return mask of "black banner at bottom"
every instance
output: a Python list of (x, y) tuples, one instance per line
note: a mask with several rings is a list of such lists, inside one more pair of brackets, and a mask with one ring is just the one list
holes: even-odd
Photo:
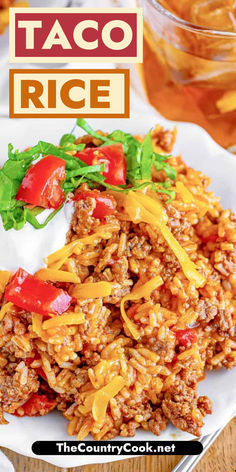
[(195, 441), (35, 441), (32, 446), (33, 454), (40, 455), (107, 455), (105, 456), (114, 455), (127, 455), (125, 456), (134, 455), (199, 455), (203, 449), (201, 442)]

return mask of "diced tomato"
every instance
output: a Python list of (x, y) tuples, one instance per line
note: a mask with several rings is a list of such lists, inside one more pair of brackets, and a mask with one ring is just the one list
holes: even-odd
[(172, 365), (177, 361), (178, 357), (176, 353), (174, 353), (171, 363)]
[(103, 219), (106, 216), (110, 215), (114, 213), (116, 207), (116, 203), (115, 199), (111, 196), (105, 193), (103, 193), (97, 190), (89, 190), (87, 191), (82, 191), (75, 194), (74, 199), (76, 201), (82, 200), (86, 200), (88, 198), (94, 198), (96, 202), (96, 206), (93, 212), (92, 216), (99, 219)]
[(203, 242), (207, 243), (210, 242), (216, 242), (217, 238), (218, 238), (218, 234), (211, 234), (211, 235), (204, 237), (201, 238)]
[(48, 381), (48, 380), (44, 371), (42, 368), (43, 367), (39, 367), (35, 369), (36, 372), (43, 380)]
[(106, 178), (105, 182), (106, 182), (112, 185), (124, 185), (126, 182), (126, 160), (122, 145), (120, 143), (116, 143), (116, 144), (108, 146), (103, 146), (95, 148), (87, 148), (82, 151), (77, 152), (76, 156), (88, 165), (95, 165), (105, 163), (105, 170), (103, 174)]
[(51, 208), (58, 209), (65, 199), (64, 193), (59, 183), (65, 180), (65, 161), (53, 155), (48, 155), (30, 167), (22, 181), (15, 198), (17, 199), (33, 205), (45, 208)]
[(33, 276), (20, 267), (12, 277), (7, 287), (4, 295), (6, 299), (21, 308), (31, 312), (35, 312), (41, 314), (46, 317), (50, 314), (59, 315), (66, 311), (71, 304), (72, 298), (67, 292), (52, 285)]
[(43, 394), (41, 395), (37, 393), (33, 393), (29, 400), (20, 407), (24, 410), (24, 415), (19, 415), (17, 412), (13, 413), (17, 416), (42, 416), (46, 414), (55, 408), (56, 404), (56, 402), (54, 398), (48, 398), (47, 395)]
[(30, 367), (32, 363), (36, 358), (37, 357), (28, 357), (30, 358), (26, 358), (25, 361), (26, 365), (29, 367)]
[[(28, 367), (31, 367), (31, 364), (36, 360), (41, 359), (40, 355), (38, 354), (37, 353), (34, 357), (28, 358), (25, 359), (25, 362)], [(46, 381), (47, 381), (47, 378), (45, 373), (41, 366), (36, 368), (34, 368), (35, 372), (42, 378)]]
[(176, 336), (180, 345), (184, 346), (188, 345), (192, 345), (195, 341), (196, 343), (197, 338), (195, 330), (190, 328), (185, 328), (187, 329), (175, 331)]

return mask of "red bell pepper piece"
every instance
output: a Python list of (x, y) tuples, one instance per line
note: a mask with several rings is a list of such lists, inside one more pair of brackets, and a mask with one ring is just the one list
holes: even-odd
[(33, 393), (29, 400), (20, 407), (24, 410), (24, 415), (20, 415), (16, 412), (13, 414), (16, 416), (42, 416), (48, 413), (55, 408), (56, 404), (56, 400), (53, 398), (48, 398), (47, 395), (43, 394)]
[(184, 346), (188, 345), (192, 345), (197, 339), (197, 337), (194, 329), (188, 328), (185, 329), (176, 331), (176, 336), (180, 345)]
[(112, 185), (124, 185), (126, 182), (126, 160), (122, 145), (120, 143), (116, 143), (116, 144), (108, 146), (104, 146), (93, 148), (87, 148), (82, 151), (77, 152), (76, 156), (88, 165), (95, 165), (105, 163), (105, 170), (102, 174), (106, 177), (105, 182), (106, 182)]
[(48, 155), (30, 167), (22, 181), (15, 198), (17, 199), (33, 205), (45, 208), (51, 208), (58, 209), (65, 199), (64, 193), (59, 183), (65, 180), (65, 161), (53, 155)]
[(52, 285), (33, 276), (21, 268), (20, 268), (11, 279), (5, 291), (5, 298), (17, 306), (28, 311), (39, 313), (46, 317), (50, 314), (59, 315), (66, 311), (71, 304), (72, 298), (67, 292)]
[[(31, 364), (36, 360), (37, 360), (41, 359), (40, 355), (37, 353), (34, 357), (30, 357), (25, 359), (25, 362), (28, 367), (31, 367)], [(47, 378), (45, 373), (41, 366), (40, 367), (34, 368), (35, 372), (42, 378), (46, 381), (47, 381)]]
[(89, 190), (87, 191), (82, 191), (75, 194), (74, 199), (76, 201), (82, 200), (86, 200), (88, 198), (94, 198), (96, 202), (96, 206), (93, 212), (92, 216), (99, 219), (103, 219), (105, 216), (113, 214), (115, 210), (116, 206), (116, 202), (113, 196), (108, 195), (97, 190)]

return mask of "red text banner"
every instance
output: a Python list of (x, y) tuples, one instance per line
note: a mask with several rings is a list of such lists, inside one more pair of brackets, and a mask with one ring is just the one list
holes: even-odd
[(143, 27), (142, 8), (92, 8), (88, 9), (80, 8), (10, 8), (10, 62), (18, 63), (25, 62), (52, 62), (56, 63), (67, 62), (142, 62), (142, 31)]

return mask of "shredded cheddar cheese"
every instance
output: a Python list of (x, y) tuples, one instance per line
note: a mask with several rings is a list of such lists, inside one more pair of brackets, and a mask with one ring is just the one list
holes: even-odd
[(156, 200), (152, 203), (150, 202), (150, 198), (145, 195), (137, 195), (133, 192), (129, 192), (126, 198), (125, 209), (133, 222), (137, 223), (142, 221), (158, 228), (164, 238), (175, 255), (179, 262), (185, 275), (189, 281), (193, 282), (197, 288), (203, 286), (205, 282), (204, 276), (198, 272), (194, 263), (190, 259), (186, 252), (175, 238), (166, 224), (166, 217), (164, 211), (162, 213), (159, 205), (155, 211), (152, 211), (152, 206), (156, 204)]
[(182, 198), (184, 202), (184, 203), (188, 204), (193, 202), (194, 200), (194, 199), (193, 195), (183, 183), (179, 181), (177, 181), (176, 184), (176, 192), (178, 195), (179, 193)]
[(81, 312), (69, 312), (63, 314), (59, 316), (54, 316), (54, 317), (43, 322), (42, 326), (43, 330), (50, 329), (58, 326), (67, 325), (75, 325), (82, 324), (85, 322), (85, 318), (83, 313)]
[(0, 311), (0, 321), (4, 318), (5, 314), (11, 310), (13, 306), (14, 305), (10, 302), (9, 302), (4, 305), (2, 307)]
[(50, 265), (64, 258), (66, 258), (73, 254), (74, 250), (74, 249), (77, 245), (79, 240), (73, 240), (73, 241), (66, 245), (60, 249), (51, 254), (44, 259), (44, 261), (46, 265)]
[(131, 191), (130, 193), (129, 191), (129, 196), (132, 195), (135, 199), (137, 201), (147, 210), (158, 219), (159, 223), (167, 223), (168, 219), (168, 217), (161, 203), (156, 196), (152, 197), (148, 196), (150, 195), (145, 195), (140, 192), (135, 192)]
[(96, 422), (101, 423), (104, 421), (107, 408), (109, 402), (114, 396), (118, 394), (120, 390), (124, 387), (125, 383), (124, 378), (118, 375), (113, 378), (111, 382), (104, 387), (99, 390), (95, 393), (92, 408), (92, 413), (93, 417)]
[(0, 273), (0, 292), (4, 293), (3, 292), (5, 291), (6, 285), (7, 285), (9, 281), (11, 276), (11, 272), (9, 271), (5, 271), (1, 270)]
[(94, 392), (87, 396), (84, 401), (84, 404), (79, 406), (78, 408), (79, 412), (85, 415), (91, 411), (94, 399), (95, 394), (95, 390)]
[(44, 268), (36, 272), (35, 276), (40, 279), (45, 281), (62, 282), (76, 283), (80, 283), (80, 278), (75, 274), (74, 273), (61, 270)]
[(79, 255), (82, 249), (86, 245), (91, 244), (95, 244), (101, 239), (109, 239), (111, 236), (113, 230), (117, 228), (108, 224), (100, 227), (94, 234), (80, 239), (76, 239), (71, 242), (60, 249), (51, 254), (44, 259), (45, 264), (51, 268), (56, 269), (60, 269), (64, 263), (73, 253)]
[(191, 260), (184, 249), (183, 249), (179, 243), (175, 238), (168, 227), (165, 225), (160, 225), (159, 228), (164, 238), (167, 242), (169, 246), (172, 250), (179, 262), (182, 268), (184, 273), (188, 280), (194, 283), (197, 288), (201, 287), (205, 284), (205, 279), (203, 275), (198, 272), (195, 265)]
[(92, 418), (88, 418), (83, 424), (77, 436), (78, 441), (82, 441), (85, 437), (87, 437), (89, 433), (90, 433), (93, 426), (93, 420)]
[(94, 282), (88, 283), (78, 284), (74, 286), (71, 292), (71, 295), (78, 299), (99, 298), (106, 297), (110, 295), (111, 293), (112, 287), (110, 283), (101, 281), (102, 282)]
[(130, 301), (137, 300), (144, 297), (145, 298), (149, 297), (152, 291), (159, 287), (159, 286), (163, 284), (163, 280), (160, 276), (156, 276), (144, 284), (137, 287), (134, 287), (134, 290), (130, 293), (125, 296), (121, 301), (121, 305), (120, 306), (122, 318), (123, 318), (128, 328), (135, 340), (139, 339), (140, 335), (140, 334), (134, 322), (130, 320), (128, 316), (126, 314), (124, 306), (126, 301)]
[(58, 260), (58, 261), (48, 264), (49, 265), (51, 269), (60, 270), (63, 265), (67, 262), (69, 257), (70, 257), (71, 253), (69, 256), (67, 255)]
[(86, 414), (91, 411), (94, 419), (96, 422), (101, 423), (104, 421), (107, 407), (109, 402), (114, 396), (118, 394), (120, 390), (124, 387), (125, 381), (122, 376), (116, 375), (109, 383), (97, 391), (93, 391), (90, 395), (85, 398), (84, 405), (79, 406), (78, 409), (82, 414)]
[(37, 335), (41, 337), (42, 335), (42, 322), (43, 316), (40, 314), (36, 313), (32, 313), (32, 329)]

